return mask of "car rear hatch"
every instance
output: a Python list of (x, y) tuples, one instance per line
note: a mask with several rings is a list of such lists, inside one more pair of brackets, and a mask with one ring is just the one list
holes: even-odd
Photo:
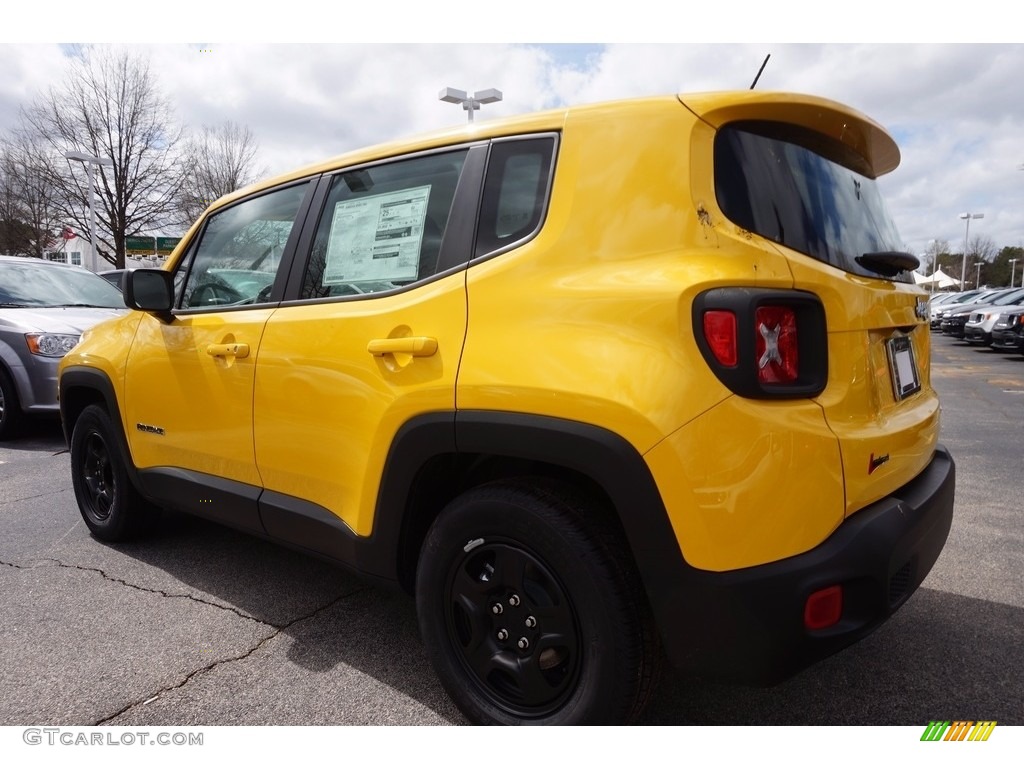
[(857, 112), (825, 100), (789, 94), (754, 93), (724, 107), (716, 99), (687, 98), (684, 104), (717, 130), (715, 141), (715, 192), (719, 208), (733, 225), (786, 257), (794, 289), (816, 295), (824, 307), (827, 340), (816, 354), (827, 355), (827, 384), (814, 398), (839, 443), (843, 463), (846, 517), (896, 490), (920, 473), (932, 458), (939, 431), (939, 403), (930, 383), (927, 295), (914, 286), (911, 273), (918, 260), (906, 253), (874, 179), (899, 165), (899, 150), (882, 127)]

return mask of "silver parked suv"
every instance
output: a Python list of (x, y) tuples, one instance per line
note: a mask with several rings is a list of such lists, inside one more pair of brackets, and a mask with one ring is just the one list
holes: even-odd
[(16, 435), (28, 415), (58, 416), (57, 391), (57, 367), (60, 360), (78, 341), (83, 331), (100, 321), (127, 311), (121, 293), (107, 281), (84, 269), (32, 258), (0, 256), (0, 441)]

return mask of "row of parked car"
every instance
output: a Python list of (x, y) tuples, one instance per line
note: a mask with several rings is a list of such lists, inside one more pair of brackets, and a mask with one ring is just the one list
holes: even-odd
[(980, 289), (956, 293), (935, 295), (929, 302), (930, 328), (964, 340), (973, 345), (1024, 353), (1024, 287), (1010, 288)]

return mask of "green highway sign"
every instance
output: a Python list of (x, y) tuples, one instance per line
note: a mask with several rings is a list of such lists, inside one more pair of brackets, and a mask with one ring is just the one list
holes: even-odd
[(125, 250), (126, 254), (137, 255), (150, 255), (154, 253), (155, 249), (155, 238), (142, 236), (125, 237)]
[(159, 255), (169, 255), (178, 244), (182, 238), (178, 237), (156, 237), (156, 250)]

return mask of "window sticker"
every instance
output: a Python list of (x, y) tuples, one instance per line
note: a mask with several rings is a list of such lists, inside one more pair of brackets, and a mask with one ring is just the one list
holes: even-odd
[(405, 281), (418, 279), (419, 259), (431, 185), (341, 201), (335, 205), (329, 238), (322, 285), (376, 281)]

